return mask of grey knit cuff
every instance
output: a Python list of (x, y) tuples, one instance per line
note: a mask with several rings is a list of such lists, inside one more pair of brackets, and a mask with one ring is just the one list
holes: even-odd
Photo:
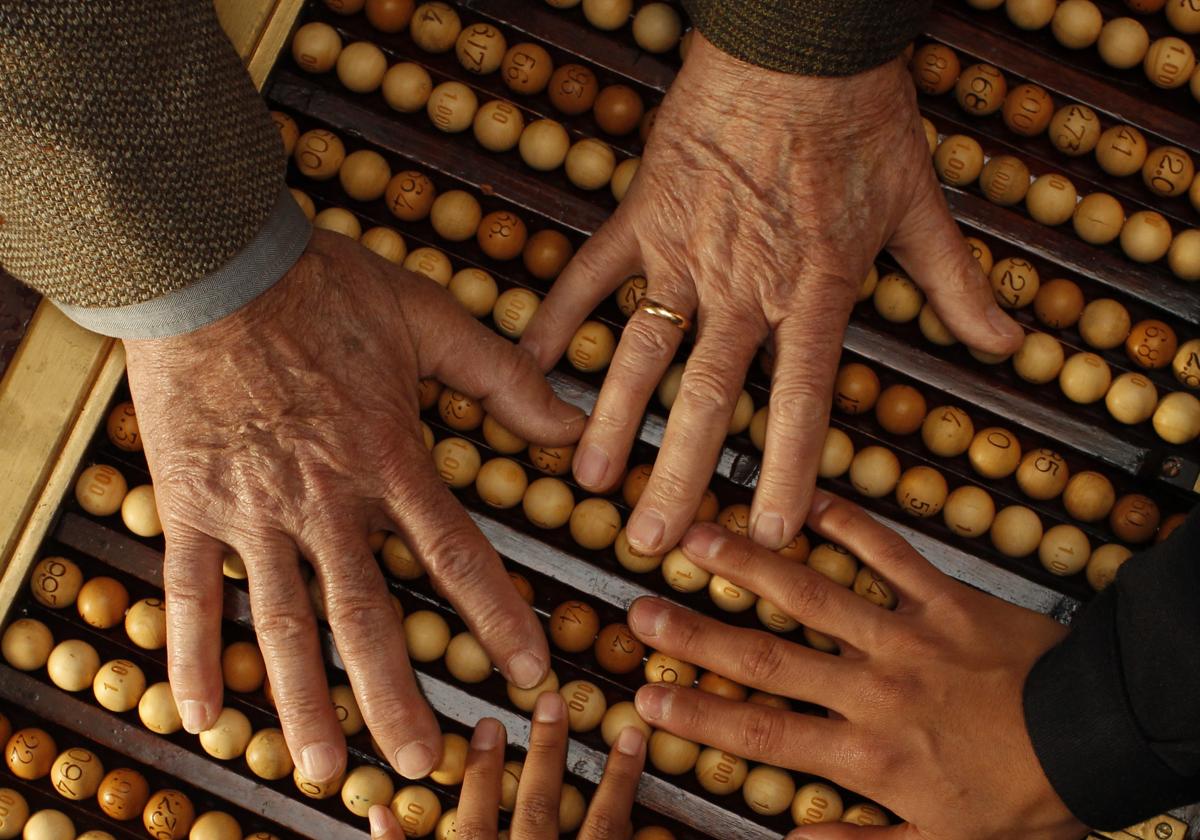
[(85, 328), (101, 334), (124, 339), (155, 339), (188, 333), (231, 314), (273, 286), (299, 259), (308, 243), (312, 229), (310, 222), (285, 186), (263, 226), (252, 241), (218, 270), (180, 289), (144, 302), (111, 308), (93, 308), (56, 304), (70, 318)]

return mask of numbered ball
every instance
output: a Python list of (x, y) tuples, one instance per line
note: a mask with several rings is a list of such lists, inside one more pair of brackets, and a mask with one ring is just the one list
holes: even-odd
[(921, 429), (923, 444), (934, 454), (946, 458), (956, 457), (967, 451), (974, 437), (974, 427), (970, 418), (962, 409), (952, 406), (940, 406), (931, 410), (924, 420)]
[(439, 130), (449, 133), (461, 132), (472, 126), (478, 107), (478, 100), (471, 88), (460, 82), (447, 80), (433, 88), (426, 103), (426, 111), (430, 119)]
[(1064, 176), (1054, 173), (1037, 177), (1030, 186), (1025, 198), (1026, 207), (1032, 217), (1040, 223), (1051, 226), (1060, 225), (1071, 219), (1075, 211), (1078, 197), (1074, 184)]
[(10, 772), (19, 779), (31, 781), (43, 778), (49, 773), (58, 752), (57, 747), (52, 737), (44, 730), (34, 727), (30, 727), (13, 732), (5, 746), (5, 762)]
[(1187, 192), (1195, 177), (1195, 167), (1189, 154), (1182, 149), (1172, 146), (1160, 146), (1149, 152), (1142, 167), (1142, 175), (1144, 183), (1155, 194), (1164, 197), (1174, 197), (1182, 195)]
[(1140, 22), (1132, 18), (1124, 17), (1109, 20), (1103, 26), (1097, 42), (1097, 46), (1101, 59), (1108, 65), (1117, 69), (1129, 69), (1141, 63), (1146, 55), (1150, 45), (1149, 34)]
[(395, 791), (390, 775), (378, 767), (364, 765), (355, 768), (346, 777), (341, 789), (341, 797), (344, 805), (352, 813), (360, 817), (366, 817), (369, 809), (375, 805), (387, 805), (391, 800)]
[(330, 131), (323, 129), (314, 129), (302, 134), (296, 144), (293, 156), (298, 169), (305, 176), (314, 180), (329, 180), (337, 173), (346, 156), (345, 148), (342, 140)]
[(990, 275), (990, 281), (997, 301), (1003, 308), (1016, 309), (1030, 305), (1035, 299), (1040, 286), (1039, 273), (1032, 263), (1020, 258), (1007, 258), (995, 263)]
[(580, 502), (572, 511), (569, 522), (571, 535), (577, 544), (586, 549), (599, 550), (607, 548), (614, 542), (622, 524), (620, 514), (616, 507), (606, 499), (593, 497)]
[(1143, 375), (1130, 372), (1118, 376), (1111, 384), (1105, 396), (1105, 404), (1111, 416), (1119, 422), (1127, 425), (1131, 425), (1143, 422), (1153, 415), (1158, 402), (1157, 390), (1153, 383)]
[(1001, 510), (997, 513), (991, 527), (990, 532), (993, 545), (1004, 555), (1015, 558), (1025, 557), (1037, 550), (1043, 535), (1043, 527), (1037, 514), (1029, 508), (1018, 505), (1012, 505)]
[(78, 801), (89, 799), (96, 795), (105, 774), (103, 766), (99, 758), (89, 750), (76, 747), (67, 750), (59, 755), (52, 766), (49, 776), (50, 782), (58, 794), (69, 800)]
[(1003, 206), (1014, 206), (1024, 199), (1029, 189), (1031, 176), (1029, 169), (1020, 159), (1010, 155), (997, 155), (989, 160), (980, 173), (980, 187), (986, 197), (994, 203)]
[(873, 303), (877, 311), (886, 320), (895, 323), (907, 323), (918, 316), (924, 301), (924, 296), (912, 281), (903, 275), (889, 272), (880, 279), (873, 296)]
[(188, 797), (179, 791), (167, 789), (155, 792), (149, 799), (143, 811), (143, 825), (150, 836), (159, 840), (182, 840), (187, 837), (195, 818), (194, 807)]
[(1148, 151), (1146, 140), (1139, 130), (1130, 125), (1117, 125), (1105, 130), (1100, 136), (1094, 150), (1098, 164), (1106, 173), (1118, 177), (1125, 177), (1139, 172), (1144, 164)]
[(1026, 83), (1013, 88), (1006, 96), (1002, 108), (1002, 118), (1006, 126), (1016, 134), (1027, 137), (1034, 137), (1046, 131), (1054, 112), (1054, 104), (1048, 92), (1040, 86)]
[(418, 64), (411, 62), (403, 62), (394, 65), (386, 72), (381, 84), (381, 93), (386, 103), (393, 109), (402, 113), (414, 113), (425, 108), (433, 88), (432, 80), (428, 72)]
[(599, 87), (595, 74), (588, 68), (578, 64), (566, 64), (556, 68), (549, 80), (547, 92), (552, 105), (564, 114), (575, 116), (584, 113), (592, 108), (599, 91)]
[(157, 598), (147, 598), (135, 602), (126, 613), (124, 623), (126, 635), (137, 646), (146, 650), (159, 650), (165, 647), (167, 634), (165, 602)]
[(146, 688), (145, 676), (140, 668), (130, 660), (118, 659), (107, 662), (101, 666), (93, 681), (93, 692), (99, 704), (110, 711), (121, 713), (131, 710), (137, 706)]
[(49, 655), (46, 665), (48, 675), (54, 684), (65, 691), (72, 692), (81, 691), (91, 686), (101, 664), (99, 656), (95, 649), (85, 641), (75, 639), (64, 641), (55, 646)]
[(1044, 501), (1058, 497), (1065, 489), (1069, 481), (1069, 470), (1065, 461), (1060, 455), (1048, 449), (1040, 448), (1029, 451), (1022, 459), (1016, 473), (1016, 481), (1021, 490), (1031, 498)]
[(984, 164), (984, 154), (981, 146), (976, 140), (964, 135), (951, 135), (943, 140), (938, 146), (933, 159), (934, 166), (940, 179), (948, 185), (962, 187), (971, 184), (979, 177)]
[(526, 243), (527, 233), (524, 221), (514, 214), (506, 211), (495, 211), (484, 216), (478, 227), (477, 240), (480, 247), (489, 257), (498, 260), (510, 260), (519, 256)]
[(1111, 370), (1103, 358), (1091, 353), (1076, 353), (1066, 360), (1059, 375), (1059, 384), (1064, 395), (1074, 402), (1081, 404), (1089, 404), (1097, 401), (1105, 396), (1112, 379)]
[(420, 5), (414, 12), (409, 25), (410, 33), (413, 41), (420, 49), (430, 53), (442, 53), (454, 48), (462, 28), (461, 21), (453, 7), (444, 2), (428, 2)]
[(115, 579), (103, 575), (91, 579), (82, 586), (76, 599), (76, 606), (80, 615), (86, 623), (99, 629), (110, 629), (122, 621), (129, 604), (129, 594), (125, 587)]
[(1124, 211), (1118, 200), (1106, 193), (1092, 193), (1082, 199), (1076, 207), (1072, 218), (1074, 230), (1079, 237), (1090, 244), (1101, 245), (1109, 243), (1119, 236), (1125, 221)]
[(849, 469), (850, 482), (859, 493), (870, 498), (880, 498), (891, 493), (898, 483), (901, 470), (899, 460), (891, 450), (881, 446), (870, 446), (861, 450), (854, 456)]
[(568, 345), (566, 353), (567, 360), (576, 369), (586, 373), (596, 373), (607, 368), (612, 359), (616, 349), (616, 337), (608, 326), (597, 321), (588, 320), (584, 322), (575, 333)]
[(36, 602), (53, 609), (61, 609), (74, 604), (83, 584), (83, 575), (78, 566), (71, 560), (61, 557), (45, 557), (36, 564), (30, 574), (30, 590)]
[(981, 476), (991, 479), (1005, 478), (1015, 472), (1021, 460), (1021, 447), (1015, 436), (1007, 430), (997, 427), (989, 427), (978, 432), (973, 439), (968, 450), (968, 456), (973, 469)]
[(8, 664), (20, 671), (34, 671), (46, 665), (54, 645), (52, 634), (48, 627), (37, 619), (23, 618), (11, 623), (0, 638), (0, 652)]
[(540, 46), (532, 43), (522, 43), (512, 46), (504, 55), (501, 65), (501, 75), (504, 82), (515, 93), (530, 95), (539, 93), (547, 87), (553, 72), (553, 62), (548, 52)]
[(1072, 104), (1059, 109), (1052, 118), (1048, 127), (1048, 135), (1052, 144), (1059, 152), (1072, 157), (1086, 155), (1095, 149), (1101, 137), (1101, 123), (1094, 110), (1084, 105)]
[(645, 113), (645, 107), (641, 96), (632, 88), (625, 85), (609, 85), (599, 92), (593, 105), (593, 115), (600, 129), (610, 135), (623, 136), (637, 128)]
[(933, 468), (923, 465), (910, 468), (901, 475), (895, 493), (897, 501), (904, 510), (911, 515), (923, 518), (935, 515), (942, 509), (947, 497), (948, 489), (944, 476)]
[(956, 99), (961, 107), (970, 114), (976, 116), (985, 116), (995, 112), (1001, 108), (1007, 92), (1007, 83), (1003, 74), (996, 67), (986, 64), (975, 64), (965, 69), (959, 76), (955, 86)]
[(528, 325), (540, 304), (538, 296), (528, 289), (513, 288), (507, 290), (499, 295), (493, 308), (493, 320), (500, 334), (514, 340), (519, 339)]
[(75, 486), (76, 499), (84, 511), (94, 516), (108, 516), (117, 512), (120, 508), (127, 491), (127, 483), (119, 471), (109, 465), (94, 465), (83, 470)]
[(921, 92), (932, 95), (942, 95), (949, 92), (954, 86), (961, 70), (961, 64), (954, 50), (942, 44), (930, 43), (922, 46), (915, 51), (908, 65), (915, 84)]
[(791, 804), (790, 812), (794, 822), (799, 826), (836, 822), (842, 817), (844, 805), (841, 796), (834, 788), (827, 784), (819, 782), (812, 782), (801, 787), (797, 792)]
[(258, 731), (252, 736), (245, 749), (246, 764), (257, 777), (270, 781), (276, 781), (290, 776), (294, 772), (295, 767), (281, 729), (269, 728)]
[(457, 39), (455, 47), (456, 56), (462, 67), (470, 72), (481, 75), (493, 73), (500, 68), (504, 56), (507, 51), (507, 43), (501, 31), (490, 24), (478, 22), (463, 29)]
[(572, 653), (579, 653), (591, 647), (599, 630), (599, 618), (594, 608), (582, 601), (573, 600), (560, 603), (549, 616), (549, 633), (551, 641), (562, 650)]
[(854, 415), (866, 413), (873, 408), (880, 393), (880, 383), (878, 377), (872, 369), (860, 363), (850, 363), (841, 367), (835, 380), (833, 401), (835, 406), (844, 413)]
[(172, 734), (182, 729), (182, 720), (168, 682), (161, 682), (150, 686), (145, 690), (137, 704), (139, 718), (144, 726), (151, 731), (163, 735)]
[(991, 496), (981, 488), (968, 485), (957, 488), (949, 494), (943, 509), (943, 520), (949, 529), (960, 536), (973, 538), (981, 536), (989, 531), (995, 515), (995, 506)]
[(1160, 509), (1152, 499), (1140, 494), (1130, 494), (1120, 498), (1113, 507), (1109, 515), (1109, 525), (1120, 540), (1130, 543), (1142, 543), (1151, 539), (1158, 527), (1161, 517)]
[(318, 22), (312, 22), (300, 27), (293, 36), (292, 45), (292, 55), (301, 68), (310, 73), (323, 73), (333, 68), (342, 49), (342, 41), (336, 30), (327, 24)]
[(1187, 84), (1196, 66), (1196, 58), (1192, 47), (1180, 37), (1168, 36), (1156, 40), (1149, 46), (1144, 59), (1143, 66), (1146, 76), (1152, 84), (1160, 88), (1171, 89), (1180, 87)]
[(1087, 564), (1091, 553), (1091, 547), (1087, 537), (1081, 529), (1071, 524), (1059, 524), (1046, 531), (1039, 544), (1038, 553), (1040, 562), (1048, 571), (1057, 576), (1069, 576), (1083, 570)]
[(559, 690), (567, 708), (568, 725), (572, 732), (589, 732), (599, 727), (607, 709), (607, 704), (603, 693), (600, 688), (593, 683), (586, 680), (576, 680), (563, 685)]
[(130, 768), (118, 768), (109, 772), (100, 782), (97, 793), (97, 799), (101, 809), (106, 815), (115, 820), (124, 822), (134, 819), (141, 815), (149, 797), (149, 787), (144, 775)]
[(1148, 369), (1157, 369), (1166, 367), (1172, 363), (1177, 349), (1177, 339), (1174, 330), (1162, 321), (1154, 320), (1144, 320), (1133, 326), (1125, 342), (1126, 353), (1131, 360), (1140, 367)]

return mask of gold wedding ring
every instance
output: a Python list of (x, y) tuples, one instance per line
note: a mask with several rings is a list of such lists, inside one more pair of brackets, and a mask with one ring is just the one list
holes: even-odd
[(682, 331), (687, 332), (691, 326), (691, 319), (650, 298), (644, 298), (638, 303), (637, 311), (643, 312), (654, 317), (664, 319)]

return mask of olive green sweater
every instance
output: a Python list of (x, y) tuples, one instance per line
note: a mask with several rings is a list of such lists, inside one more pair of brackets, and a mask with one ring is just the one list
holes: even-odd
[[(275, 283), (300, 258), (311, 229), (284, 186), (285, 162), (278, 134), (207, 0), (58, 0), (54, 3), (0, 3), (0, 266), (60, 305), (66, 313), (88, 328), (121, 338), (161, 337), (190, 331), (233, 312)], [(782, 71), (817, 74), (850, 74), (895, 56), (917, 31), (924, 0), (691, 0), (685, 3), (699, 28), (716, 44), (740, 58)]]

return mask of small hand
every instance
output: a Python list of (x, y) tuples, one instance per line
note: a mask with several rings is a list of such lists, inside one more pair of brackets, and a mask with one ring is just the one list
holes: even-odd
[(1087, 833), (1058, 797), (1042, 771), (1025, 729), (1021, 691), (1027, 674), (1040, 655), (1061, 640), (1067, 631), (1053, 620), (969, 588), (941, 574), (896, 535), (850, 503), (817, 490), (808, 523), (818, 534), (841, 544), (882, 576), (900, 598), (896, 611), (887, 611), (814, 571), (708, 524), (693, 527), (681, 547), (701, 567), (770, 598), (784, 613), (841, 644), (839, 657), (788, 642), (768, 632), (735, 629), (659, 599), (641, 599), (630, 608), (629, 626), (647, 645), (755, 688), (826, 707), (828, 718), (728, 700), (692, 689), (659, 684), (642, 688), (637, 695), (638, 712), (650, 724), (750, 759), (819, 775), (884, 805), (908, 822), (890, 829), (862, 829), (844, 824), (798, 828), (787, 840), (855, 840), (874, 836), (930, 840), (1074, 839)]
[[(555, 691), (541, 694), (535, 708), (528, 752), (520, 775), (509, 837), (513, 840), (557, 840), (560, 834), (559, 805), (565, 770), (568, 734), (565, 702)], [(484, 840), (496, 840), (504, 760), (505, 732), (499, 721), (484, 718), (477, 726), (471, 742), (461, 794), (454, 818), (456, 836)], [(629, 727), (620, 734), (612, 747), (605, 772), (576, 836), (580, 840), (612, 840), (631, 835), (630, 813), (645, 757), (645, 742), (641, 731)], [(403, 840), (405, 835), (392, 811), (382, 806), (373, 806), (369, 813), (372, 837), (378, 840)]]
[(305, 255), (275, 287), (236, 313), (191, 334), (160, 340), (126, 342), (129, 376), (164, 530), (169, 676), (187, 730), (208, 728), (222, 707), (220, 652), (223, 556), (232, 548), (246, 563), (255, 626), (289, 747), (302, 773), (317, 782), (336, 778), (345, 766), (345, 743), (327, 690), (316, 625), (299, 563), (302, 554), (316, 571), (337, 645), (367, 724), (399, 773), (423, 776), (441, 755), (439, 730), (408, 669), (402, 627), (367, 539), (373, 529), (397, 530), (406, 540), (510, 681), (536, 686), (549, 664), (548, 649), (537, 619), (513, 588), (497, 556), (438, 477), (422, 441), (417, 400), (418, 377), (433, 377), (482, 400), (487, 409), (517, 434), (551, 445), (569, 444), (583, 427), (579, 411), (557, 400), (528, 355), (480, 325), (432, 281), (389, 264), (343, 236), (316, 231)]
[[(751, 359), (768, 336), (774, 340), (775, 360), (763, 471), (753, 505), (750, 535), (769, 549), (789, 543), (805, 519), (824, 437), (842, 336), (861, 283), (878, 252), (886, 246), (928, 295), (938, 315), (957, 337), (974, 348), (1009, 353), (1018, 347), (1023, 333), (1001, 310), (948, 211), (929, 159), (911, 80), (902, 58), (849, 78), (812, 78), (772, 72), (732, 59), (697, 34), (682, 70), (661, 105), (639, 172), (619, 208), (561, 274), (521, 340), (546, 369), (560, 356), (581, 321), (630, 274), (644, 274), (650, 283), (647, 296), (698, 322), (698, 331), (651, 480), (629, 522), (627, 537), (636, 550), (653, 554), (674, 546), (690, 523), (712, 472)], [(647, 402), (683, 340), (681, 332), (666, 320), (638, 312), (629, 320), (575, 458), (575, 477), (588, 490), (605, 493), (618, 483)]]

